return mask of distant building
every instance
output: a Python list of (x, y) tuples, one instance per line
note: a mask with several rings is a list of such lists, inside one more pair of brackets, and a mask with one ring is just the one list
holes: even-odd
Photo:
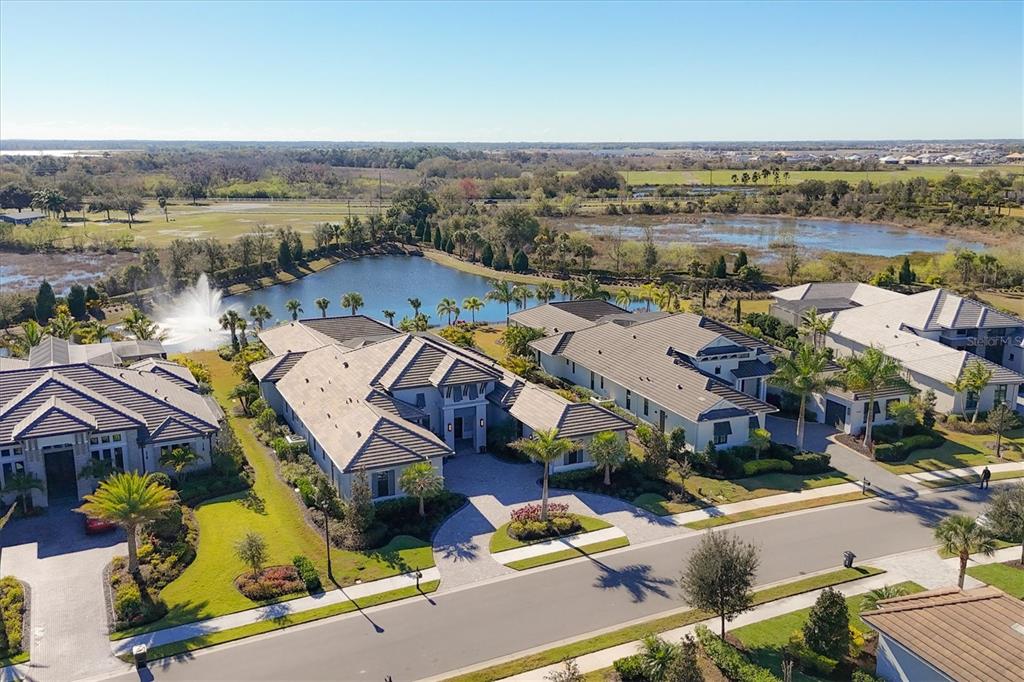
[(1006, 155), (1005, 160), (1006, 162), (1011, 163), (1020, 164), (1024, 163), (1024, 153), (1016, 152)]
[(888, 165), (895, 165), (899, 163), (900, 159), (897, 157), (890, 155), (880, 157), (879, 162)]
[(916, 157), (911, 155), (904, 155), (899, 159), (898, 163), (901, 165), (917, 165), (922, 162)]
[(35, 211), (22, 211), (24, 212), (4, 213), (0, 213), (0, 221), (18, 225), (28, 225), (37, 220), (45, 218), (46, 214)]

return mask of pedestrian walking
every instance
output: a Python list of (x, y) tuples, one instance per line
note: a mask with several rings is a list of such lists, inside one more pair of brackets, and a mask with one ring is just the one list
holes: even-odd
[(990, 469), (986, 466), (983, 470), (981, 474), (981, 481), (980, 488), (985, 489), (989, 487), (989, 482), (991, 478), (991, 473)]

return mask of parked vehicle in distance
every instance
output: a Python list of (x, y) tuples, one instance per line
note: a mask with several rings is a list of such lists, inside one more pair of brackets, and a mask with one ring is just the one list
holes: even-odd
[(84, 519), (84, 528), (86, 535), (97, 535), (112, 531), (117, 527), (115, 523), (96, 518), (85, 516)]

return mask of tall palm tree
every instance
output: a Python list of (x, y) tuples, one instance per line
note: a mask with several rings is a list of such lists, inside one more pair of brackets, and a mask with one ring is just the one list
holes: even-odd
[(517, 285), (512, 288), (512, 294), (518, 308), (526, 308), (528, 300), (534, 296), (532, 291), (527, 285)]
[(561, 283), (560, 291), (567, 300), (572, 301), (579, 295), (579, 287), (575, 280), (569, 279)]
[(981, 553), (990, 557), (996, 549), (996, 540), (990, 533), (973, 518), (965, 515), (951, 515), (939, 523), (935, 530), (935, 538), (939, 542), (941, 551), (959, 557), (959, 570), (958, 585), (962, 589), (964, 585), (965, 575), (969, 559), (972, 554)]
[(246, 336), (246, 331), (248, 323), (246, 319), (240, 316), (239, 316), (237, 321), (238, 335), (238, 339), (240, 346), (244, 348), (248, 346), (248, 340)]
[(329, 299), (324, 297), (319, 297), (314, 302), (315, 306), (320, 310), (322, 317), (326, 318), (326, 313), (330, 303)]
[(549, 470), (552, 463), (561, 459), (567, 454), (577, 451), (581, 448), (581, 444), (571, 439), (559, 437), (557, 427), (549, 430), (537, 430), (530, 438), (522, 438), (511, 442), (509, 446), (519, 451), (535, 461), (543, 465), (542, 502), (541, 507), (541, 521), (547, 522), (548, 502), (548, 488)]
[(393, 310), (387, 309), (382, 310), (382, 314), (388, 322), (389, 325), (394, 326), (394, 319), (397, 313)]
[(239, 341), (237, 335), (237, 328), (240, 317), (236, 311), (229, 309), (219, 317), (219, 321), (221, 328), (230, 331), (232, 346), (236, 351), (239, 347)]
[(415, 316), (419, 314), (422, 303), (420, 299), (415, 297), (406, 299), (412, 308)]
[(959, 393), (973, 394), (976, 398), (971, 423), (976, 422), (981, 402), (977, 398), (992, 379), (993, 371), (989, 369), (980, 360), (975, 359), (965, 366), (955, 381), (949, 384), (950, 388)]
[(272, 316), (272, 314), (268, 307), (264, 304), (256, 304), (249, 309), (249, 317), (252, 319), (258, 330), (262, 331), (264, 321), (269, 320)]
[(658, 297), (658, 286), (653, 282), (647, 282), (640, 286), (636, 297), (638, 301), (645, 303), (645, 308), (647, 312), (650, 312), (652, 303), (654, 303)]
[(293, 321), (297, 320), (299, 313), (303, 313), (302, 303), (297, 299), (289, 299), (285, 305), (286, 308), (291, 315)]
[(362, 295), (357, 292), (349, 292), (344, 294), (341, 300), (341, 307), (344, 308), (350, 309), (352, 316), (356, 315), (357, 310), (365, 304)]
[(589, 274), (578, 283), (578, 297), (585, 299), (596, 299), (607, 300), (610, 296), (609, 292), (601, 288), (600, 282), (593, 274)]
[(615, 296), (616, 304), (623, 308), (628, 309), (634, 299), (633, 294), (626, 288), (624, 287), (619, 289)]
[(31, 490), (44, 490), (46, 485), (35, 475), (24, 470), (17, 471), (6, 477), (6, 484), (3, 490), (6, 493), (16, 493), (23, 510), (30, 512), (33, 508)]
[(474, 325), (475, 323), (475, 313), (483, 308), (486, 304), (481, 299), (475, 296), (471, 296), (464, 299), (462, 303), (462, 308), (471, 312), (471, 319)]
[(547, 303), (555, 298), (555, 289), (552, 283), (544, 281), (537, 285), (535, 289), (535, 295), (537, 300), (543, 303)]
[(447, 314), (448, 318), (448, 325), (451, 326), (452, 322), (452, 314), (456, 314), (456, 321), (460, 311), (456, 300), (451, 298), (445, 297), (436, 305), (436, 311), (439, 316)]
[(510, 282), (503, 280), (494, 280), (491, 282), (492, 288), (486, 295), (487, 300), (492, 300), (506, 304), (506, 315), (510, 315), (510, 307), (512, 302), (516, 300), (513, 291), (514, 287)]
[(824, 352), (803, 344), (792, 356), (780, 355), (775, 358), (776, 370), (768, 382), (800, 397), (797, 421), (797, 434), (798, 446), (802, 451), (805, 431), (805, 409), (807, 398), (837, 383), (825, 373), (829, 363), (828, 355)]
[(862, 354), (842, 359), (843, 370), (842, 381), (848, 390), (868, 394), (867, 413), (863, 443), (868, 450), (872, 450), (872, 431), (874, 420), (875, 397), (878, 392), (903, 382), (904, 368), (899, 361), (887, 355), (877, 348), (869, 347)]
[(87, 515), (114, 523), (125, 529), (128, 543), (128, 569), (130, 573), (138, 574), (137, 541), (137, 532), (140, 525), (156, 520), (172, 507), (176, 500), (176, 494), (170, 489), (154, 480), (151, 474), (128, 473), (116, 473), (100, 484), (95, 493), (85, 496), (85, 503), (77, 510)]
[(799, 330), (803, 334), (811, 338), (812, 345), (816, 348), (822, 347), (826, 338), (832, 327), (834, 320), (832, 317), (819, 314), (816, 308), (811, 308), (803, 313)]

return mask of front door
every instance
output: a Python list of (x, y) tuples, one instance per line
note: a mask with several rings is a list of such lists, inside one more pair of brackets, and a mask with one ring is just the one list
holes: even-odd
[(60, 499), (77, 499), (78, 495), (77, 479), (73, 451), (69, 450), (45, 452), (45, 466), (47, 495), (50, 502)]
[(841, 430), (843, 429), (846, 416), (846, 407), (840, 403), (826, 399), (825, 422), (828, 425)]
[(454, 417), (454, 436), (455, 440), (459, 440), (463, 438), (463, 417)]

